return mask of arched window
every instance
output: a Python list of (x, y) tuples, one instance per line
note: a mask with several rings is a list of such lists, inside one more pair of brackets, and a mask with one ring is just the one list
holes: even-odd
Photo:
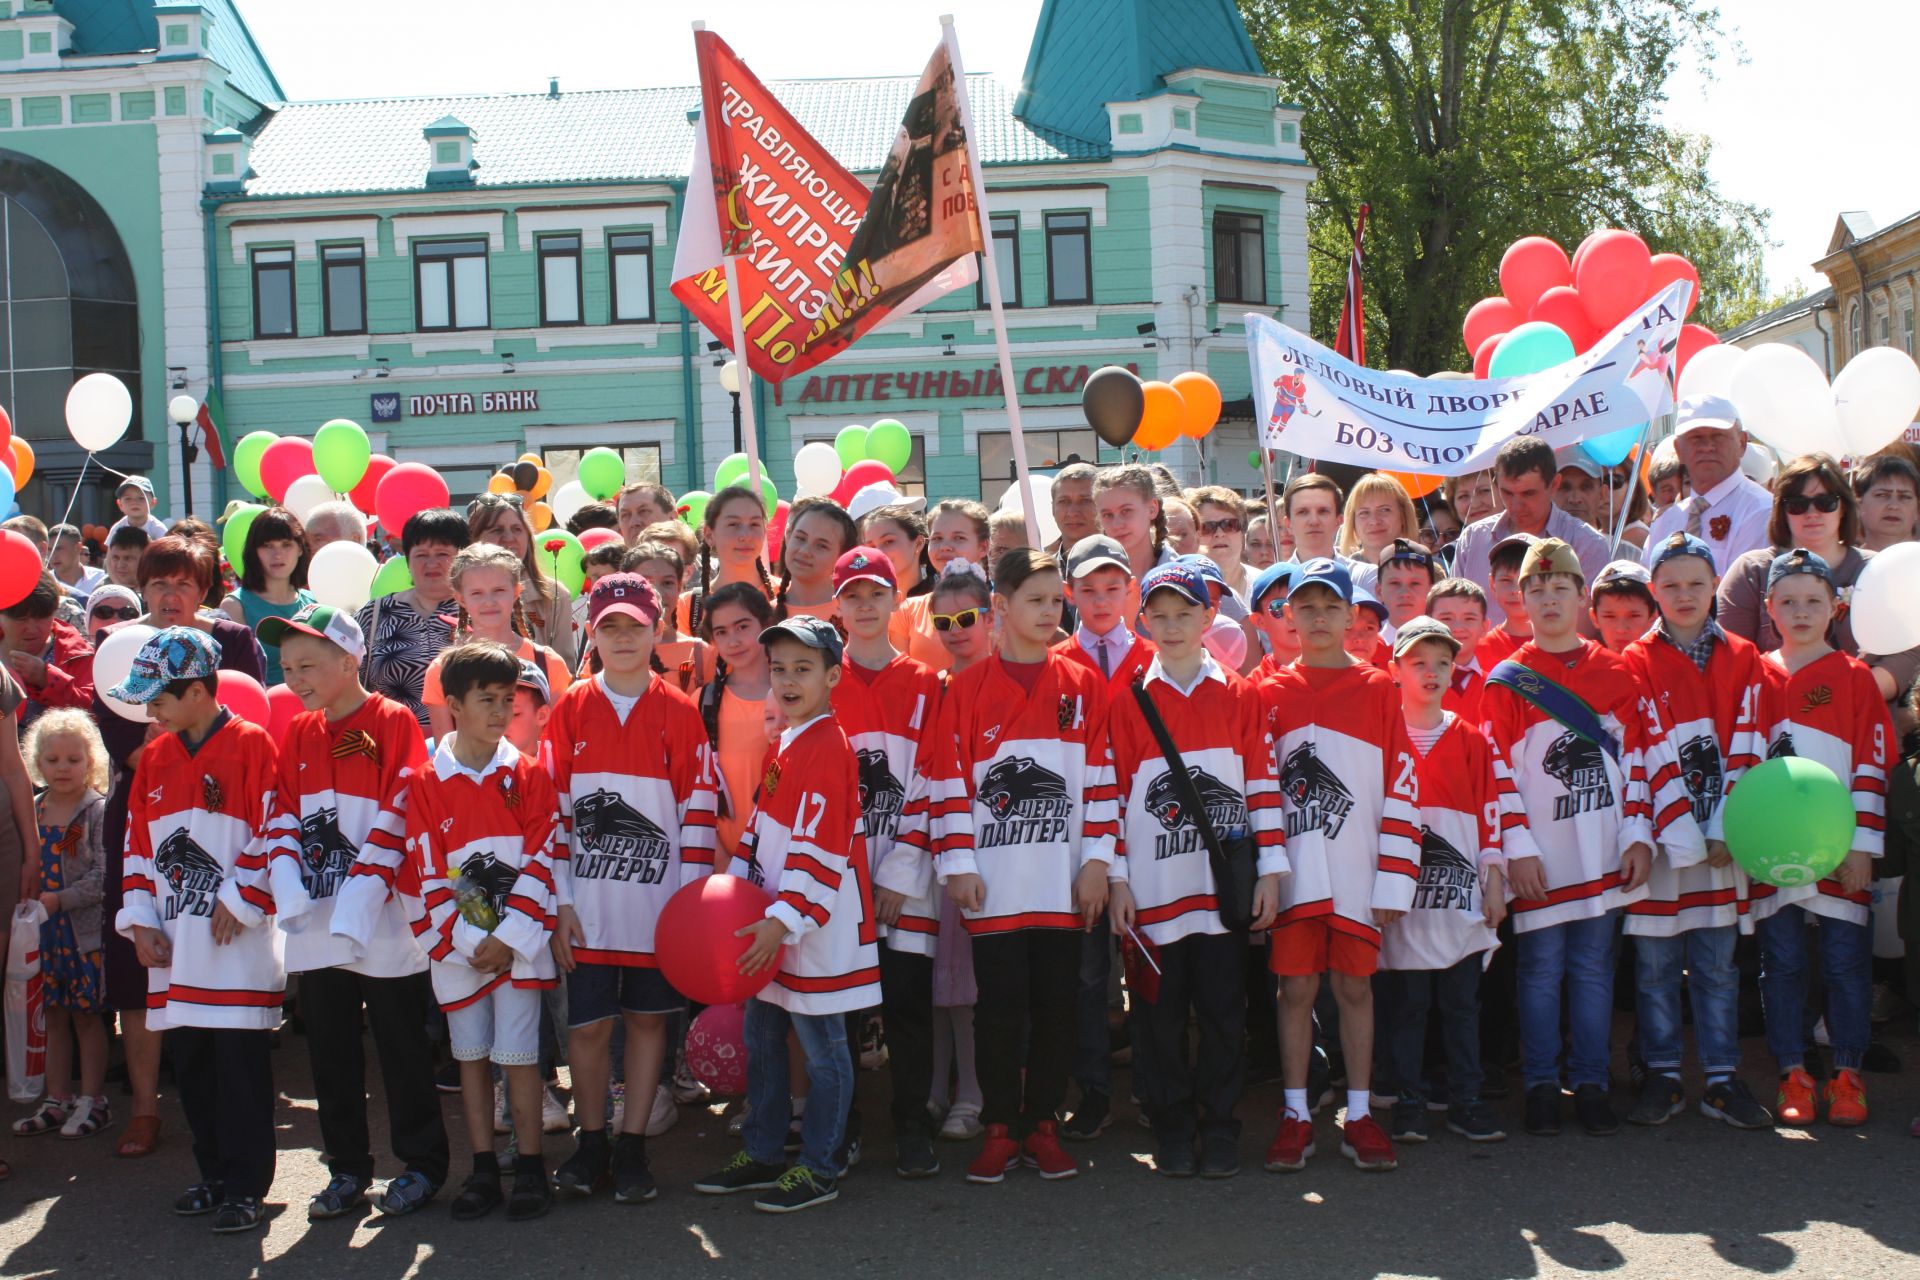
[(1848, 335), (1848, 354), (1849, 358), (1863, 350), (1865, 345), (1862, 307), (1857, 299), (1849, 306), (1847, 327)]

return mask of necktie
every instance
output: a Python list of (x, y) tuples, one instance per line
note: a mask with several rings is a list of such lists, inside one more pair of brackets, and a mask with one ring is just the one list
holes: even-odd
[(1688, 499), (1684, 505), (1687, 515), (1685, 533), (1697, 537), (1701, 535), (1703, 518), (1709, 504), (1702, 495), (1694, 495)]
[(1464, 668), (1456, 668), (1452, 674), (1451, 687), (1455, 693), (1464, 695), (1470, 683), (1472, 673)]
[(1110, 679), (1112, 674), (1111, 663), (1108, 651), (1108, 640), (1104, 637), (1096, 638), (1096, 651), (1103, 677)]

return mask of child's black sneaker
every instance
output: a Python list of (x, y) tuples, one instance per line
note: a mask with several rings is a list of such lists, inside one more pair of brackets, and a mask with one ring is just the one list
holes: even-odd
[(1183, 1139), (1160, 1140), (1156, 1145), (1154, 1160), (1154, 1171), (1162, 1176), (1176, 1178), (1192, 1177), (1196, 1171), (1197, 1165), (1192, 1140)]
[(575, 1150), (555, 1172), (554, 1183), (557, 1189), (572, 1195), (587, 1196), (608, 1180), (611, 1150), (606, 1130), (583, 1130), (579, 1133)]
[(617, 1203), (632, 1204), (643, 1203), (658, 1198), (658, 1187), (651, 1172), (643, 1135), (622, 1133), (616, 1141), (612, 1153), (611, 1168), (614, 1185), (614, 1198)]
[(1589, 1136), (1608, 1136), (1618, 1132), (1619, 1120), (1611, 1105), (1606, 1088), (1597, 1084), (1582, 1084), (1577, 1087), (1575, 1093), (1575, 1114)]
[(224, 1200), (223, 1185), (217, 1181), (192, 1184), (175, 1200), (174, 1211), (179, 1216), (198, 1216), (214, 1212)]
[(1732, 1127), (1743, 1129), (1771, 1129), (1774, 1125), (1774, 1117), (1768, 1109), (1757, 1101), (1742, 1081), (1736, 1078), (1707, 1085), (1699, 1108), (1708, 1118), (1725, 1122)]
[(1111, 1099), (1108, 1094), (1095, 1090), (1088, 1090), (1083, 1093), (1076, 1108), (1064, 1118), (1059, 1127), (1060, 1137), (1076, 1141), (1087, 1141), (1097, 1138), (1111, 1123)]
[(1203, 1133), (1198, 1172), (1200, 1177), (1210, 1179), (1222, 1179), (1236, 1176), (1240, 1169), (1240, 1160), (1237, 1134), (1223, 1131)]
[(543, 1164), (523, 1156), (517, 1164), (511, 1191), (507, 1199), (508, 1219), (516, 1221), (528, 1220), (546, 1216), (555, 1198), (555, 1193)]
[(1419, 1096), (1407, 1095), (1394, 1104), (1391, 1113), (1390, 1136), (1394, 1142), (1417, 1143), (1427, 1142), (1430, 1136), (1426, 1105)]
[(1547, 1083), (1528, 1087), (1525, 1104), (1525, 1128), (1527, 1133), (1538, 1136), (1556, 1136), (1562, 1131), (1563, 1095), (1558, 1083)]
[(916, 1127), (900, 1134), (897, 1139), (896, 1152), (896, 1172), (901, 1178), (912, 1179), (927, 1178), (939, 1174), (940, 1164), (934, 1152), (931, 1140), (923, 1130)]
[(434, 1077), (435, 1088), (439, 1092), (449, 1094), (458, 1094), (461, 1090), (461, 1070), (459, 1061), (450, 1061), (436, 1070)]
[(476, 1171), (464, 1181), (460, 1193), (450, 1205), (450, 1215), (454, 1221), (471, 1221), (486, 1217), (504, 1201), (498, 1171)]
[(212, 1230), (219, 1234), (236, 1234), (251, 1231), (260, 1227), (266, 1221), (265, 1206), (259, 1197), (238, 1197), (225, 1200), (215, 1211), (212, 1222)]
[(1642, 1087), (1637, 1100), (1626, 1116), (1629, 1123), (1648, 1126), (1662, 1125), (1685, 1109), (1685, 1094), (1681, 1082), (1673, 1076), (1660, 1072), (1650, 1072)]
[(783, 1172), (774, 1186), (755, 1199), (755, 1209), (770, 1213), (792, 1213), (837, 1200), (837, 1183), (833, 1180), (823, 1178), (804, 1166), (796, 1165)]
[(1449, 1131), (1475, 1142), (1490, 1142), (1503, 1140), (1507, 1135), (1495, 1118), (1492, 1109), (1479, 1098), (1450, 1106), (1446, 1123)]
[(756, 1161), (744, 1151), (740, 1151), (720, 1170), (694, 1181), (693, 1187), (696, 1192), (713, 1195), (722, 1195), (769, 1189), (775, 1186), (786, 1171), (784, 1166)]

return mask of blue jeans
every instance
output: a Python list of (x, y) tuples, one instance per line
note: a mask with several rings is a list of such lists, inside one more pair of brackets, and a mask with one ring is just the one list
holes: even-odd
[(839, 1177), (835, 1155), (841, 1143), (853, 1095), (854, 1069), (845, 1033), (845, 1015), (791, 1014), (782, 1007), (755, 998), (746, 1002), (744, 1035), (748, 1056), (748, 1116), (742, 1132), (746, 1151), (753, 1160), (765, 1164), (781, 1164), (791, 1113), (788, 1062), (788, 1029), (796, 1036), (806, 1060), (810, 1091), (802, 1123), (802, 1148), (798, 1162), (826, 1181)]
[(1558, 1083), (1561, 1037), (1562, 989), (1566, 991), (1571, 1043), (1567, 1066), (1571, 1085), (1608, 1085), (1613, 982), (1619, 913), (1612, 913), (1516, 934), (1516, 973), (1523, 1070), (1526, 1087)]
[[(1756, 925), (1762, 960), (1760, 984), (1768, 1045), (1782, 1073), (1803, 1065), (1805, 1048), (1804, 1012), (1806, 1007), (1809, 963), (1808, 914), (1796, 905), (1786, 905)], [(1869, 1013), (1871, 998), (1871, 931), (1869, 926), (1821, 916), (1815, 931), (1826, 995), (1826, 1021), (1836, 1069), (1859, 1070), (1870, 1036)]]
[(1739, 1065), (1738, 1020), (1739, 977), (1734, 958), (1737, 927), (1697, 928), (1676, 936), (1635, 935), (1636, 1005), (1640, 1049), (1648, 1069), (1676, 1076), (1680, 1073), (1683, 1048), (1681, 989), (1683, 967), (1693, 1015), (1696, 1047), (1701, 1066), (1707, 1074), (1733, 1074)]

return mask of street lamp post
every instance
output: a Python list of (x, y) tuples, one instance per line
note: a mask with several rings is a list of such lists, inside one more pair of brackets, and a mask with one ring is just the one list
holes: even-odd
[(734, 453), (743, 452), (741, 393), (738, 364), (736, 360), (728, 360), (719, 367), (718, 379), (721, 386), (731, 396)]
[(191, 441), (189, 428), (198, 415), (199, 405), (191, 396), (182, 394), (169, 401), (168, 414), (179, 430), (183, 503), (185, 515), (191, 515), (193, 506), (191, 468), (198, 455), (198, 449)]

